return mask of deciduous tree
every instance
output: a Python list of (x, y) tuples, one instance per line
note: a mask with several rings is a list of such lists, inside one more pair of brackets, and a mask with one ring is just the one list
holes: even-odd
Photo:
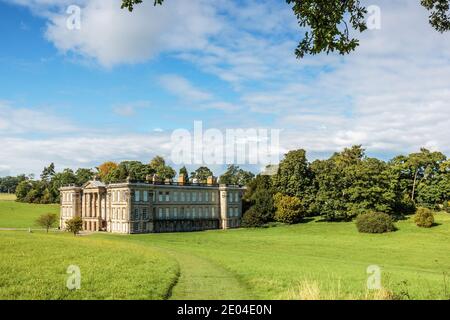
[[(347, 54), (354, 50), (359, 44), (359, 40), (351, 34), (364, 32), (367, 28), (366, 17), (367, 19), (367, 8), (361, 4), (361, 0), (286, 0), (287, 4), (291, 5), (294, 13), (302, 30), (307, 29), (296, 50), (296, 56), (301, 59), (307, 54), (313, 55), (324, 52), (328, 53), (337, 51), (340, 54)], [(429, 12), (429, 21), (432, 27), (441, 33), (450, 30), (450, 0), (420, 0), (421, 5)], [(121, 8), (133, 11), (135, 5), (142, 3), (144, 0), (122, 0)], [(155, 5), (162, 4), (165, 0), (153, 0)]]
[(55, 225), (58, 220), (57, 216), (56, 214), (46, 213), (48, 214), (44, 214), (37, 218), (36, 223), (39, 227), (40, 226), (47, 230), (46, 231), (48, 234), (49, 229)]

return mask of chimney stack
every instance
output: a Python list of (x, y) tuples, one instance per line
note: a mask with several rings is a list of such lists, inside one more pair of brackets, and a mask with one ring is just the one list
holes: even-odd
[(213, 176), (209, 176), (207, 179), (207, 185), (212, 185), (216, 184), (216, 178)]

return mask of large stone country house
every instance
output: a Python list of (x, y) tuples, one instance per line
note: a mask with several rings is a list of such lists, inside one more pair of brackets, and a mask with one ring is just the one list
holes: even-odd
[(61, 188), (61, 203), (60, 226), (62, 230), (66, 227), (66, 221), (76, 216), (80, 216), (83, 221), (83, 229), (87, 231), (100, 231), (129, 234), (139, 233), (192, 231), (235, 228), (240, 226), (242, 211), (242, 196), (245, 189), (239, 186), (221, 185), (216, 183), (215, 178), (210, 177), (205, 184), (187, 182), (181, 177), (178, 182), (158, 182), (154, 179), (150, 182), (126, 182), (106, 185), (99, 181), (90, 181), (81, 187), (69, 186)]

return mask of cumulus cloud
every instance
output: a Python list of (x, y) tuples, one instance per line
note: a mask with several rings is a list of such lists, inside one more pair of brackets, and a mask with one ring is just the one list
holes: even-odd
[[(29, 1), (21, 0), (10, 0), (10, 2), (29, 7), (33, 12), (44, 17), (48, 20), (45, 36), (59, 51), (94, 60), (106, 67), (112, 67), (119, 64), (128, 63), (138, 63), (147, 61), (163, 51), (172, 51), (202, 49), (207, 43), (208, 36), (220, 30), (220, 25), (214, 14), (210, 1), (202, 0), (189, 1), (179, 0), (168, 1), (164, 6), (153, 7), (153, 1), (146, 1), (136, 10), (132, 13), (120, 8), (121, 0), (74, 0), (70, 1), (38, 0)], [(81, 29), (71, 29), (66, 26), (69, 16), (66, 12), (69, 5), (78, 5), (81, 9)]]

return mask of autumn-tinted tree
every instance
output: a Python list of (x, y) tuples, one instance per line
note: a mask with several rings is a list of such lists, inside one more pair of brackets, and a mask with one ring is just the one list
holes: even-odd
[(100, 180), (104, 181), (104, 182), (110, 178), (112, 173), (118, 166), (118, 164), (114, 162), (108, 161), (98, 166), (97, 171), (98, 169), (98, 173)]

